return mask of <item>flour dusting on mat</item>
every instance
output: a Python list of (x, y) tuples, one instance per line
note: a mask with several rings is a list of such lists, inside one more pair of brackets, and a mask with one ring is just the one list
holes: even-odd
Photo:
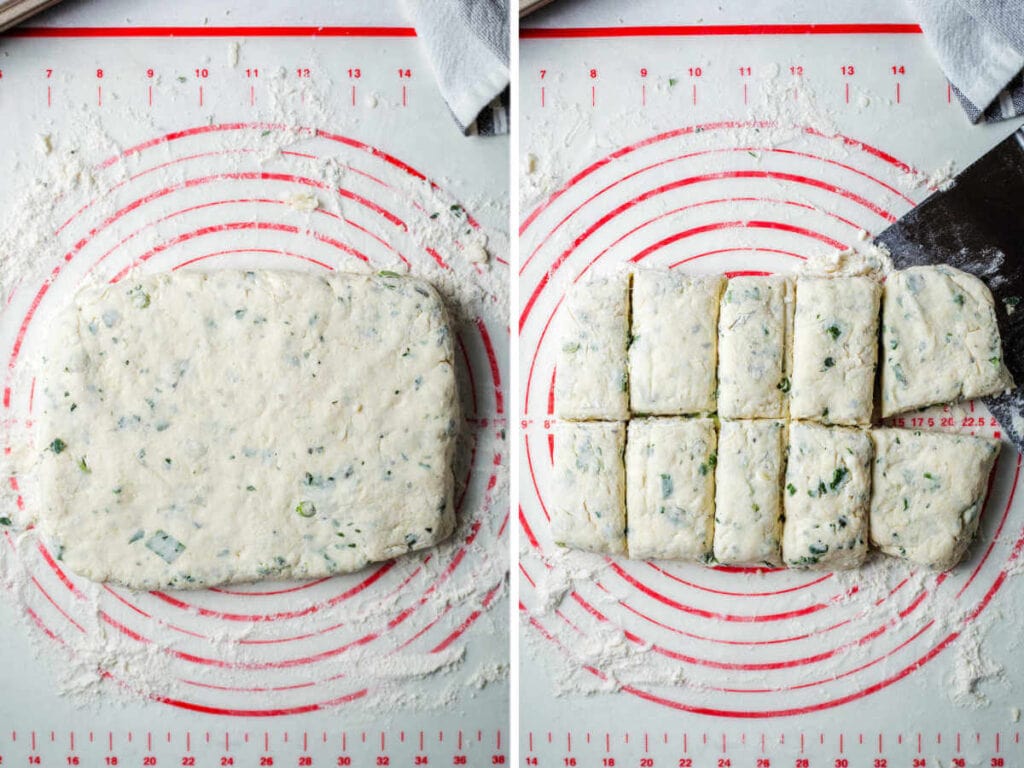
[[(570, 283), (644, 267), (680, 269), (692, 274), (789, 272), (822, 276), (867, 276), (882, 282), (894, 269), (890, 253), (872, 239), (913, 205), (950, 184), (957, 167), (944, 161), (933, 171), (917, 170), (840, 132), (843, 122), (812, 89), (813, 78), (791, 77), (788, 66), (761, 67), (748, 80), (750, 100), (741, 118), (728, 106), (692, 110), (687, 73), (647, 70), (646, 109), (623, 106), (628, 99), (609, 99), (597, 109), (568, 88), (551, 64), (546, 108), (525, 109), (521, 156), (524, 377), (533, 376), (521, 405), (525, 437), (522, 563), (522, 621), (526, 626), (524, 654), (544, 667), (536, 677), (566, 698), (621, 693), (621, 699), (601, 698), (579, 711), (597, 713), (631, 696), (671, 708), (672, 715), (764, 716), (765, 709), (791, 716), (821, 710), (822, 702), (883, 701), (861, 694), (870, 686), (938, 685), (950, 709), (984, 707), (1007, 676), (992, 660), (992, 627), (978, 607), (1001, 570), (1024, 570), (1011, 551), (1020, 526), (1015, 511), (1004, 513), (1013, 497), (1014, 454), (1003, 451), (975, 545), (963, 563), (947, 575), (928, 572), (873, 552), (857, 572), (805, 575), (762, 569), (706, 568), (686, 562), (632, 560), (565, 550), (555, 545), (549, 526), (555, 482), (550, 444), (555, 424), (549, 399), (560, 340), (549, 329), (557, 324)], [(996, 428), (980, 403), (961, 403), (903, 416), (906, 428), (940, 428), (990, 436)], [(879, 98), (853, 88), (850, 102), (863, 108)], [(821, 184), (839, 187), (823, 195)], [(928, 674), (909, 674), (928, 664)]]
[[(323, 89), (334, 86), (327, 78), (312, 84), (269, 69), (263, 75), (262, 124), (222, 131), (215, 122), (102, 165), (129, 146), (96, 117), (83, 115), (76, 130), (50, 132), (36, 154), (22, 159), (22, 176), (33, 180), (6, 216), (0, 236), (0, 289), (5, 303), (0, 332), (8, 350), (34, 297), (40, 298), (9, 379), (15, 418), (5, 423), (5, 469), (13, 482), (3, 484), (4, 518), (0, 519), (0, 575), (40, 655), (52, 667), (61, 691), (77, 703), (99, 706), (124, 700), (201, 701), (215, 707), (263, 709), (342, 706), (354, 716), (465, 706), (484, 687), (508, 679), (501, 620), (489, 627), (499, 640), (478, 651), (464, 630), (487, 631), (491, 610), (506, 598), (508, 559), (503, 537), (509, 497), (507, 469), (508, 439), (502, 411), (508, 304), (508, 234), (477, 222), (502, 222), (507, 203), (475, 194), (459, 197), (368, 150), (317, 135), (308, 126), (321, 126), (339, 136), (359, 135), (360, 117), (335, 112)], [(58, 577), (61, 553), (43, 551), (35, 528), (38, 456), (31, 448), (31, 393), (46, 323), (77, 287), (141, 272), (163, 271), (188, 260), (190, 268), (300, 268), (315, 272), (324, 265), (352, 271), (412, 274), (436, 286), (451, 314), (456, 335), (456, 371), (463, 414), (455, 460), (457, 524), (451, 540), (353, 575), (314, 582), (263, 583), (220, 592), (142, 593), (72, 579), (66, 587)], [(129, 132), (140, 140), (168, 132), (128, 106)], [(227, 49), (228, 64), (236, 67), (242, 49), (234, 42)], [(44, 587), (69, 618), (63, 618), (39, 591)]]

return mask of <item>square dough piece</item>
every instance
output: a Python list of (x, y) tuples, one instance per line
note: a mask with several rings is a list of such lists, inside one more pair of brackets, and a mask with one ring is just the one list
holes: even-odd
[(556, 496), (551, 505), (551, 528), (555, 543), (561, 546), (605, 554), (623, 554), (626, 550), (625, 471), (623, 460), (626, 438), (626, 424), (611, 422), (560, 422), (554, 428), (554, 467)]
[(874, 387), (878, 350), (878, 321), (881, 286), (868, 277), (800, 278), (796, 285), (796, 303), (793, 334), (793, 366), (790, 416), (795, 419), (807, 419), (836, 424), (869, 424), (872, 416)]
[(884, 552), (936, 570), (949, 570), (961, 560), (976, 533), (987, 493), (989, 477), (1002, 445), (999, 440), (948, 433), (925, 433), (907, 430), (876, 429), (871, 434), (875, 447), (872, 498), (870, 516), (871, 542)]
[(787, 348), (791, 313), (792, 282), (787, 278), (776, 276), (742, 276), (729, 279), (723, 294), (719, 318), (718, 413), (722, 418), (738, 419), (755, 418), (777, 418), (786, 416), (786, 401), (790, 386)]
[(645, 270), (634, 273), (632, 287), (632, 319), (629, 361), (630, 408), (633, 413), (660, 415), (677, 415), (715, 412), (716, 408), (716, 375), (719, 302), (725, 280), (724, 276), (692, 277), (672, 271)]
[(892, 273), (885, 283), (882, 317), (882, 345), (884, 360), (881, 377), (882, 416), (887, 416), (936, 404), (996, 394), (1015, 386), (1003, 362), (1002, 348), (991, 292), (979, 278), (947, 266), (922, 266)]
[(717, 458), (715, 425), (711, 418), (675, 419), (636, 419), (629, 424), (626, 465), (627, 485), (628, 551), (632, 559), (677, 559), (710, 561), (713, 544), (714, 508), (714, 469)]
[(873, 446), (866, 432), (856, 429), (824, 426), (803, 422), (795, 422), (790, 425), (789, 451), (784, 498), (785, 520), (783, 538), (783, 558), (789, 567), (828, 570), (852, 569), (861, 565), (867, 554), (868, 528)]
[(714, 545), (715, 560), (725, 565), (763, 565), (774, 567), (782, 565), (781, 543), (783, 527), (782, 490), (785, 459), (785, 424), (781, 421), (733, 421), (723, 420), (720, 425), (716, 474)]
[(624, 276), (611, 276), (574, 284), (567, 294), (560, 318), (560, 340), (555, 388), (556, 415), (561, 419), (582, 420), (624, 420), (629, 416), (628, 401), (627, 356), (629, 304), (628, 278)]
[(51, 332), (43, 379), (44, 409), (37, 428), (43, 457), (41, 526), (73, 571), (96, 581), (114, 581), (137, 589), (192, 588), (264, 578), (319, 578), (432, 545), (448, 536), (454, 526), (452, 460), (459, 421), (450, 326), (442, 301), (432, 286), (417, 279), (339, 273), (328, 276), (282, 271), (184, 271), (141, 277), (80, 292)]

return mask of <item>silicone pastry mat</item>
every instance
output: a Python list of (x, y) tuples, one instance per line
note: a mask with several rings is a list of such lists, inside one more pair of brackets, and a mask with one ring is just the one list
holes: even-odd
[[(303, 269), (368, 268), (420, 274), (459, 302), (457, 352), (465, 422), (458, 471), (459, 530), (449, 545), (318, 582), (261, 584), (195, 592), (134, 593), (120, 588), (98, 589), (63, 569), (56, 554), (3, 533), (7, 573), (17, 572), (0, 606), (4, 653), (1, 756), (5, 764), (35, 759), (35, 764), (311, 764), (488, 763), (507, 754), (506, 605), (508, 486), (504, 391), (507, 384), (507, 138), (467, 139), (460, 134), (439, 94), (414, 33), (394, 3), (305, 4), (296, 10), (187, 3), (69, 7), (33, 22), (50, 28), (0, 38), (0, 111), (19, 118), (5, 121), (1, 205), (11, 232), (22, 232), (42, 210), (39, 248), (18, 256), (2, 272), (9, 299), (0, 328), (7, 365), (3, 393), (6, 445), (25, 446), (31, 431), (34, 361), (49, 317), (85, 278), (114, 278), (133, 264), (148, 269), (266, 266)], [(22, 197), (42, 181), (58, 190), (39, 210), (27, 210)], [(12, 477), (9, 504), (32, 505), (31, 491)]]
[[(528, 19), (521, 34), (521, 260), (520, 264), (521, 478), (521, 752), (529, 764), (820, 765), (1001, 764), (1020, 751), (1021, 670), (1015, 662), (1017, 567), (1024, 511), (1015, 493), (1020, 459), (1008, 444), (1000, 457), (977, 542), (965, 563), (949, 574), (936, 575), (876, 561), (864, 571), (848, 574), (750, 570), (628, 560), (556, 551), (549, 534), (546, 511), (551, 492), (553, 401), (558, 315), (567, 285), (590, 274), (641, 266), (736, 274), (790, 272), (804, 259), (859, 244), (920, 201), (955, 168), (962, 168), (1018, 125), (969, 126), (916, 25), (883, 3), (865, 4), (853, 14), (842, 4), (724, 11), (691, 4), (645, 4), (628, 10), (609, 2), (558, 4)], [(998, 434), (998, 425), (975, 403), (900, 418), (902, 426)]]

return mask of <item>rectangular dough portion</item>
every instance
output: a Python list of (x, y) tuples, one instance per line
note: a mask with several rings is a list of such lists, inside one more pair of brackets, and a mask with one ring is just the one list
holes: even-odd
[(719, 302), (725, 280), (721, 275), (702, 277), (689, 276), (673, 271), (642, 270), (633, 274), (632, 295), (632, 320), (629, 360), (630, 407), (633, 414), (678, 415), (715, 412), (716, 408), (716, 375)]
[(635, 419), (629, 423), (626, 464), (627, 488), (628, 550), (631, 559), (679, 559), (709, 561), (713, 547), (715, 465), (717, 460), (715, 424), (710, 418), (680, 419)]
[(796, 286), (796, 304), (793, 335), (793, 368), (790, 416), (795, 419), (810, 419), (827, 423), (852, 425), (870, 423), (873, 410), (873, 396), (878, 344), (877, 332), (881, 289), (878, 283), (867, 277), (800, 278)]
[(551, 503), (551, 532), (556, 545), (605, 554), (624, 554), (626, 549), (625, 476), (623, 457), (626, 440), (626, 424), (614, 422), (560, 422), (554, 428), (554, 469), (556, 494)]
[(556, 415), (561, 419), (582, 420), (623, 420), (628, 418), (627, 348), (629, 328), (629, 301), (628, 278), (624, 276), (610, 276), (575, 284), (568, 292), (561, 312), (559, 347), (555, 388)]
[(432, 545), (448, 536), (454, 527), (452, 459), (459, 424), (451, 329), (443, 303), (432, 286), (418, 279), (336, 273), (326, 277), (286, 271), (185, 271), (127, 279), (120, 283), (82, 291), (60, 317), (51, 334), (42, 382), (43, 408), (37, 428), (43, 458), (41, 527), (70, 569), (95, 581), (112, 581), (140, 589), (199, 587), (267, 578), (313, 578), (343, 572)]
[(954, 268), (942, 265), (911, 268), (889, 274), (884, 290), (882, 344), (885, 359), (881, 374), (882, 416), (887, 416), (936, 404), (997, 394), (1014, 386), (1011, 376), (1004, 364), (1000, 336), (991, 293), (982, 280)]
[(730, 279), (723, 294), (719, 319), (718, 414), (723, 418), (735, 419), (784, 417), (790, 384), (787, 348), (789, 332), (792, 283), (788, 278), (777, 276), (741, 276)]
[(873, 446), (866, 432), (858, 429), (825, 426), (803, 422), (795, 422), (790, 425), (789, 451), (784, 498), (785, 520), (783, 538), (783, 558), (789, 567), (829, 570), (851, 569), (860, 566), (867, 554), (868, 528)]
[(870, 516), (871, 541), (884, 552), (937, 570), (949, 570), (961, 560), (976, 533), (987, 493), (989, 476), (1001, 448), (1000, 440), (948, 433), (925, 433), (907, 430), (878, 429), (871, 432), (875, 447), (872, 498)]
[(752, 421), (733, 421), (723, 420), (719, 430), (716, 481), (714, 544), (715, 560), (725, 565), (765, 565), (771, 567), (782, 565), (781, 544), (783, 525), (782, 496), (786, 433), (784, 422), (774, 420)]

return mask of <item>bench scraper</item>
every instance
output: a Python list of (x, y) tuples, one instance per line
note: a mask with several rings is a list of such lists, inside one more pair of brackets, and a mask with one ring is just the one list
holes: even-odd
[[(1024, 129), (1019, 129), (958, 175), (952, 187), (931, 196), (877, 236), (875, 240), (888, 248), (896, 269), (919, 265), (947, 263), (981, 278), (992, 291), (1002, 340), (1005, 362), (1018, 385), (1024, 384), (1024, 306), (1019, 306), (1024, 299)], [(1019, 451), (1024, 452), (1024, 400), (1019, 389), (1006, 394), (982, 399)]]

